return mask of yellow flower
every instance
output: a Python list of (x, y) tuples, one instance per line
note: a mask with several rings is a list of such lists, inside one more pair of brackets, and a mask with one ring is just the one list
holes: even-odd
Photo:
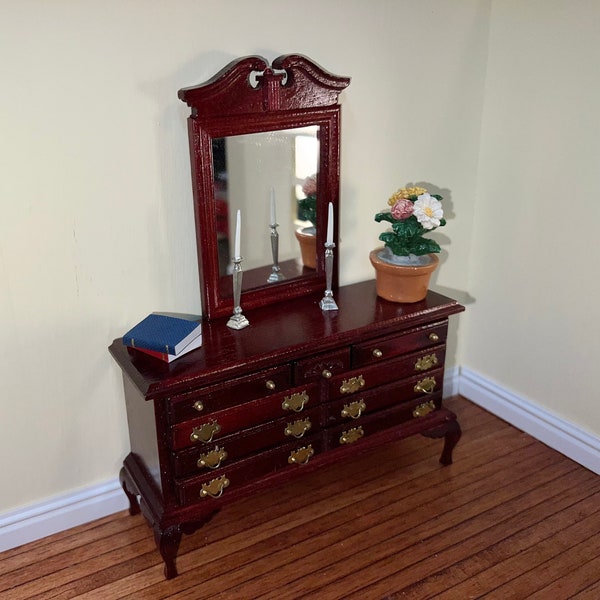
[(388, 205), (392, 206), (400, 199), (407, 199), (411, 196), (418, 196), (423, 194), (427, 192), (426, 188), (416, 187), (409, 187), (400, 189), (393, 194), (388, 201)]

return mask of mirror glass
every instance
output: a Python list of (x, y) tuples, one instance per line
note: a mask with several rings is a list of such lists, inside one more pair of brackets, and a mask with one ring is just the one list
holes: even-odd
[[(227, 278), (231, 273), (237, 210), (241, 210), (242, 220), (241, 251), (244, 267), (243, 290), (268, 284), (273, 265), (272, 230), (273, 216), (278, 226), (278, 260), (281, 280), (289, 280), (305, 275), (315, 268), (314, 262), (302, 258), (296, 231), (314, 236), (316, 223), (316, 196), (320, 154), (319, 125), (308, 126), (215, 138), (212, 139), (213, 177), (219, 269), (220, 279)], [(231, 287), (222, 280), (219, 287), (226, 293)]]

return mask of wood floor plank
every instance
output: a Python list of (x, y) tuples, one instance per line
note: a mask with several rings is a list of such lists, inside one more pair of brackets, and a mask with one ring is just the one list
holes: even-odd
[[(344, 547), (365, 550), (364, 529), (368, 530), (371, 537), (376, 540), (382, 535), (384, 540), (422, 522), (431, 510), (429, 506), (439, 498), (442, 492), (436, 492), (431, 487), (423, 490), (418, 490), (410, 496), (395, 498), (393, 502), (383, 501), (381, 506), (376, 504), (374, 509), (368, 508), (365, 513), (358, 513), (358, 527), (356, 519), (348, 524), (347, 529), (338, 527), (331, 531), (324, 532), (320, 537), (310, 540), (313, 546), (321, 541), (319, 548), (311, 547), (308, 557), (295, 564), (299, 572), (303, 573), (322, 568), (330, 562), (335, 562), (337, 554), (332, 551), (343, 552)], [(277, 572), (264, 573), (260, 581), (268, 584), (268, 589), (274, 589), (280, 581), (281, 574)], [(454, 501), (457, 506), (461, 506), (468, 501), (468, 492), (459, 491)], [(479, 493), (483, 493), (481, 479), (476, 472), (471, 472), (474, 479), (472, 486)], [(289, 580), (284, 582), (288, 590), (292, 590), (291, 594), (300, 593)], [(396, 532), (390, 525), (398, 523), (401, 531)], [(244, 589), (240, 594), (248, 593), (253, 595), (254, 589)], [(298, 585), (303, 587), (306, 593), (305, 581), (299, 581)], [(450, 482), (442, 482), (441, 489), (448, 486)], [(234, 598), (234, 591), (229, 588), (228, 593)], [(493, 489), (498, 485), (497, 481), (489, 486)], [(492, 476), (497, 472), (490, 468)], [(334, 539), (339, 535), (341, 539)]]
[[(203, 574), (208, 578), (213, 578), (220, 574), (227, 578), (231, 578), (231, 571), (238, 572), (234, 561), (239, 558), (241, 567), (263, 554), (272, 552), (274, 547), (285, 542), (291, 536), (285, 532), (297, 528), (304, 536), (311, 535), (305, 524), (307, 518), (303, 512), (286, 510), (280, 517), (274, 517), (268, 512), (262, 514), (262, 521), (255, 524), (256, 530), (233, 531), (221, 540), (225, 543), (220, 547), (217, 539), (212, 541), (209, 552), (202, 549), (189, 555), (180, 552), (178, 563), (180, 575), (176, 580), (178, 589), (187, 584), (190, 589), (194, 588), (197, 577), (196, 565), (200, 562), (203, 566)], [(392, 490), (392, 496), (396, 497), (398, 493), (392, 489), (398, 485), (398, 467), (393, 453), (388, 457), (389, 467), (388, 471), (394, 475), (387, 483), (383, 478), (376, 489), (363, 489), (359, 484), (351, 494), (347, 483), (340, 486), (339, 480), (326, 475), (325, 479), (333, 481), (331, 485), (340, 487), (337, 491), (332, 488), (317, 490), (310, 501), (311, 515), (310, 519), (316, 522), (319, 528), (319, 519), (326, 518), (331, 522), (330, 513), (337, 508), (337, 501), (347, 504), (361, 502), (370, 496), (374, 497), (386, 490)], [(419, 457), (419, 462), (414, 465), (412, 469), (403, 468), (402, 486), (408, 491), (411, 481), (430, 471), (443, 472), (437, 461)], [(505, 435), (511, 435), (515, 440), (515, 444), (531, 445), (531, 439), (522, 435), (510, 427), (497, 432), (500, 446), (507, 451), (510, 447), (506, 442)], [(159, 585), (148, 592), (148, 598), (157, 598), (161, 596), (163, 586)], [(470, 459), (475, 464), (481, 456), (466, 459), (459, 468), (468, 468)], [(340, 508), (344, 521), (349, 519), (343, 504)], [(256, 549), (261, 540), (267, 540), (263, 548)], [(300, 498), (304, 490), (301, 482), (298, 486)], [(247, 548), (248, 540), (254, 540), (253, 547)], [(300, 508), (305, 508), (306, 498), (300, 503)], [(473, 471), (470, 475), (475, 479), (478, 475)], [(443, 476), (440, 485), (447, 485)], [(193, 598), (197, 593), (195, 589), (191, 593)], [(375, 499), (375, 507), (381, 502)], [(379, 459), (386, 454), (380, 452)], [(209, 554), (210, 560), (205, 556)]]
[[(288, 530), (285, 537), (264, 538), (264, 544), (243, 549), (241, 555), (231, 552), (226, 557), (226, 563), (218, 560), (204, 565), (207, 574), (216, 587), (207, 589), (207, 594), (213, 593), (220, 589), (228, 589), (237, 580), (243, 581), (245, 577), (255, 578), (262, 568), (270, 570), (282, 567), (276, 559), (289, 563), (289, 548), (303, 543), (307, 535), (306, 526), (302, 523), (294, 530)], [(333, 507), (331, 498), (326, 496), (322, 500), (323, 506), (330, 514), (314, 515), (315, 503), (310, 504), (316, 530), (325, 526), (318, 521), (326, 517), (327, 534), (344, 537), (355, 529), (358, 515), (362, 514), (373, 515), (380, 520), (384, 518), (385, 513), (381, 511), (381, 507), (387, 508), (388, 499), (397, 503), (396, 510), (403, 510), (400, 503), (403, 498), (420, 490), (411, 480), (399, 482), (395, 476), (393, 487), (388, 484), (378, 489), (371, 490), (368, 499), (350, 493), (348, 501), (357, 506), (349, 512), (346, 508), (342, 508), (340, 513), (337, 517), (330, 512)], [(444, 469), (437, 467), (438, 479), (437, 484), (442, 489), (447, 488), (447, 476), (443, 474)], [(421, 499), (414, 501), (417, 505), (427, 501), (435, 484), (431, 479), (425, 487), (426, 495), (425, 500)], [(269, 553), (269, 560), (258, 566), (256, 557)], [(476, 482), (479, 478), (478, 473), (473, 468), (469, 474)], [(310, 543), (315, 544), (320, 540), (309, 531)], [(312, 551), (310, 546), (303, 545), (301, 549), (302, 553), (308, 553)], [(468, 469), (468, 459), (457, 468)], [(286, 515), (285, 520), (289, 523), (290, 516)], [(278, 550), (280, 554), (275, 556), (274, 549)], [(494, 467), (487, 467), (490, 471), (494, 471)], [(220, 575), (223, 581), (215, 579)], [(261, 534), (257, 532), (253, 537)], [(182, 582), (186, 576), (182, 575)]]
[[(423, 600), (434, 597), (440, 597), (445, 591), (449, 597), (466, 597), (474, 592), (456, 587), (465, 581), (473, 578), (481, 582), (485, 576), (489, 583), (480, 587), (487, 590), (490, 580), (498, 583), (527, 568), (530, 559), (525, 554), (528, 549), (546, 547), (551, 552), (555, 544), (576, 543), (589, 537), (591, 531), (600, 524), (600, 515), (596, 489), (595, 493), (591, 493), (582, 499), (569, 506), (567, 500), (562, 507), (560, 503), (545, 503), (541, 510), (534, 508), (535, 515), (531, 524), (521, 529), (509, 528), (510, 523), (501, 524), (511, 534), (499, 541), (492, 543), (482, 551), (473, 552), (470, 540), (460, 540), (457, 544), (459, 548), (451, 547), (446, 550), (453, 554), (451, 564), (444, 568), (439, 568), (438, 556), (428, 560), (429, 569), (418, 582), (407, 586), (408, 580), (401, 571), (386, 580), (384, 587), (407, 599)], [(398, 587), (397, 581), (406, 587)]]
[[(279, 586), (281, 599), (298, 597), (301, 593), (303, 598), (320, 597), (326, 586), (336, 585), (337, 580), (344, 579), (344, 583), (363, 586), (365, 573), (361, 573), (360, 579), (355, 574), (373, 563), (380, 567), (386, 563), (396, 564), (398, 552), (408, 550), (412, 561), (424, 560), (431, 554), (442, 550), (446, 539), (443, 534), (448, 530), (459, 525), (467, 538), (510, 516), (511, 512), (509, 500), (520, 495), (523, 507), (539, 504), (540, 494), (546, 491), (539, 488), (523, 497), (513, 486), (501, 490), (493, 490), (485, 495), (469, 499), (461, 498), (457, 507), (450, 504), (450, 510), (446, 509), (453, 495), (433, 501), (422, 507), (415, 507), (412, 513), (404, 516), (401, 524), (387, 522), (378, 527), (373, 528), (375, 543), (365, 539), (365, 532), (359, 532), (347, 541), (347, 545), (326, 549), (317, 556), (311, 557), (311, 561), (301, 571), (313, 573), (310, 587), (300, 577), (291, 582), (274, 581), (272, 587)], [(546, 473), (544, 469), (530, 475), (530, 479), (536, 477), (541, 484)], [(361, 551), (354, 554), (350, 550), (353, 546)], [(411, 528), (405, 529), (404, 524), (409, 524)], [(431, 518), (430, 511), (437, 516)], [(550, 484), (556, 478), (551, 476)], [(568, 478), (568, 474), (562, 476)]]
[(388, 600), (433, 598), (459, 600), (470, 597), (597, 600), (600, 592), (600, 478), (459, 396), (446, 404), (459, 415), (463, 433), (451, 466), (441, 467), (438, 462), (442, 441), (415, 436), (366, 453), (349, 463), (336, 465), (264, 493), (258, 493), (249, 501), (232, 503), (196, 534), (183, 537), (177, 562), (180, 576), (164, 581), (162, 562), (144, 518), (123, 512), (0, 554), (0, 598), (10, 600), (87, 600), (138, 599), (309, 600)]
[[(585, 588), (597, 580), (600, 570), (597, 565), (600, 564), (600, 535), (591, 535), (586, 542), (567, 549), (559, 555), (538, 565), (503, 585), (494, 589), (503, 598), (517, 600), (524, 597), (540, 600), (547, 598), (569, 598), (571, 594)], [(596, 558), (589, 561), (590, 555)], [(582, 561), (585, 568), (581, 569)]]

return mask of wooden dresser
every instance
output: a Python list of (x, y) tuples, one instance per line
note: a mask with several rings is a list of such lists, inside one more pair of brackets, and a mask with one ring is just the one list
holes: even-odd
[(203, 346), (169, 364), (130, 349), (115, 339), (109, 350), (123, 372), (131, 448), (121, 471), (121, 482), (130, 502), (130, 513), (138, 513), (140, 509), (154, 530), (156, 542), (165, 563), (165, 574), (168, 579), (177, 575), (175, 560), (182, 533), (193, 533), (227, 503), (251, 496), (254, 492), (273, 488), (312, 470), (336, 462), (383, 443), (415, 434), (446, 438), (440, 460), (444, 464), (451, 463), (453, 449), (461, 434), (455, 415), (441, 405), (448, 317), (464, 309), (457, 302), (430, 291), (426, 299), (414, 304), (395, 304), (377, 298), (373, 281), (341, 287), (334, 295), (340, 310), (325, 313), (318, 308), (321, 292), (246, 312), (251, 326), (239, 331), (229, 329), (224, 318), (203, 322)]

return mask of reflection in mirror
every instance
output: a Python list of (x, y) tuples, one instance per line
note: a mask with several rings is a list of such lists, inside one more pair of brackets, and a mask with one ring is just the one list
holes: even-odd
[[(283, 278), (292, 279), (305, 273), (306, 269), (315, 268), (316, 250), (314, 242), (316, 219), (316, 192), (319, 155), (319, 126), (310, 126), (217, 138), (212, 140), (216, 229), (220, 278), (226, 277), (232, 270), (233, 243), (232, 226), (237, 210), (242, 211), (244, 225), (241, 238), (241, 252), (244, 259), (243, 289), (265, 284), (273, 262), (273, 252), (271, 244), (271, 225), (274, 210), (278, 226), (278, 260)], [(302, 258), (298, 241), (302, 232), (313, 240), (312, 252)]]

